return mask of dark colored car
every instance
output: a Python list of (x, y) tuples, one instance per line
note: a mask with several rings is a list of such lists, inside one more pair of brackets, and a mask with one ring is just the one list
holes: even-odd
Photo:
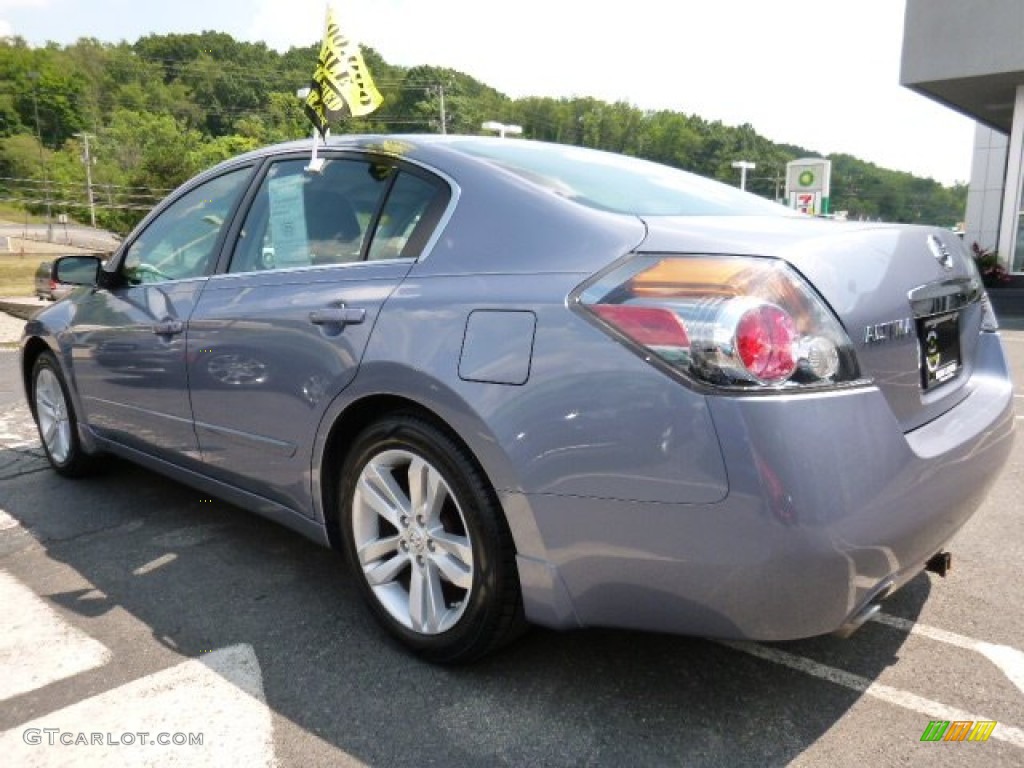
[(70, 291), (70, 286), (60, 285), (55, 278), (53, 261), (41, 261), (34, 275), (34, 288), (36, 296), (41, 300), (55, 301)]
[(29, 321), (20, 347), (25, 386), (49, 460), (60, 474), (77, 476), (116, 453), (257, 512), (345, 552), (366, 602), (383, 625), (410, 648), (436, 662), (469, 660), (513, 638), (529, 622), (559, 628), (599, 625), (769, 641), (853, 630), (878, 609), (879, 601), (927, 567), (944, 571), (947, 543), (972, 515), (1009, 454), (1014, 428), (1012, 389), (996, 322), (975, 267), (958, 238), (943, 229), (816, 220), (698, 176), (632, 158), (539, 142), (447, 136), (333, 138), (310, 169), (308, 141), (267, 148), (219, 165), (181, 187), (144, 220), (106, 265), (80, 256), (57, 261), (58, 280), (88, 285)]

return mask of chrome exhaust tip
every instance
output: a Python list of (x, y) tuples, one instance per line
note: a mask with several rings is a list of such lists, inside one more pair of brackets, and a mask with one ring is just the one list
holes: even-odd
[(891, 594), (894, 588), (894, 581), (890, 577), (875, 589), (862, 609), (831, 634), (844, 639), (849, 637), (864, 624), (880, 612), (882, 601)]
[(882, 606), (877, 602), (873, 602), (865, 606), (862, 610), (833, 633), (837, 637), (844, 639), (848, 638), (866, 622), (880, 612)]

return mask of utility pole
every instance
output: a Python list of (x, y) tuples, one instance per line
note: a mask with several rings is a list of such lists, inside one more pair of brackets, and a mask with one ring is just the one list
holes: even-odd
[(443, 84), (439, 83), (437, 85), (429, 86), (424, 89), (424, 94), (428, 96), (435, 94), (439, 97), (439, 133), (443, 135), (447, 133), (447, 129), (446, 125), (447, 121), (444, 88)]
[(95, 205), (91, 175), (91, 171), (92, 159), (90, 153), (89, 139), (92, 138), (90, 134), (84, 131), (73, 134), (83, 139), (84, 145), (83, 161), (86, 168), (86, 176), (87, 196), (89, 205), (91, 226), (95, 229), (96, 225)]
[(28, 73), (28, 77), (33, 81), (33, 101), (37, 140), (39, 146), (40, 162), (43, 172), (46, 195), (47, 221), (47, 242), (53, 242), (53, 232), (51, 198), (51, 190), (49, 181), (47, 165), (45, 161), (41, 132), (37, 96), (39, 73), (34, 71)]
[(443, 84), (439, 84), (437, 87), (439, 95), (440, 107), (440, 117), (441, 133), (442, 135), (446, 134), (446, 114), (445, 105), (444, 88)]

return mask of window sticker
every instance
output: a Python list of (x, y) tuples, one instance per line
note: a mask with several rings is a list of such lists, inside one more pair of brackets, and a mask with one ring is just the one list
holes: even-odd
[(270, 222), (268, 240), (273, 250), (273, 263), (278, 267), (305, 265), (310, 263), (303, 191), (306, 179), (301, 175), (291, 175), (269, 179)]

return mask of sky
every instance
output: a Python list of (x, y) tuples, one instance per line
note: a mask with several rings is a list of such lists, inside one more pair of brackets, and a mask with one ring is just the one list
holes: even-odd
[[(379, 52), (388, 63), (402, 66), (431, 65), (457, 69), (510, 96), (591, 97), (608, 101), (623, 101), (642, 109), (673, 110), (732, 125), (748, 123), (764, 137), (824, 154), (845, 152), (884, 167), (912, 172), (948, 184), (969, 180), (975, 124), (971, 120), (899, 85), (905, 0), (631, 0), (621, 3), (575, 0), (333, 0), (342, 30)], [(323, 34), (326, 0), (0, 0), (0, 36), (19, 35), (35, 46), (52, 40), (65, 45), (85, 36), (106, 42), (133, 41), (146, 34), (214, 30), (280, 50), (317, 43)]]

